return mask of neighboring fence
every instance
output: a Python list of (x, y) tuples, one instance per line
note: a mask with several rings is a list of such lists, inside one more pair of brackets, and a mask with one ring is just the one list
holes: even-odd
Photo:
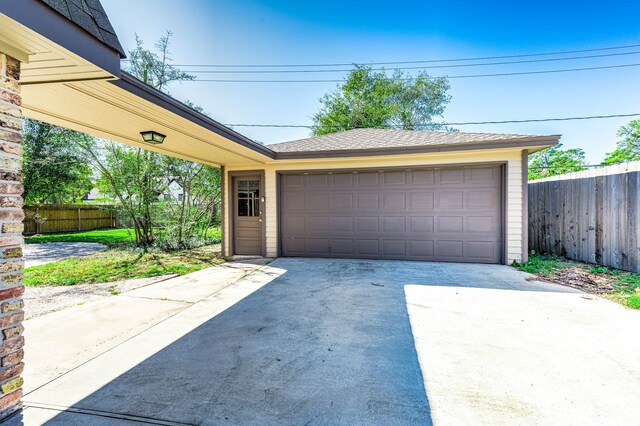
[(119, 226), (117, 215), (114, 206), (98, 205), (38, 205), (36, 206), (24, 206), (25, 218), (24, 223), (25, 227), (24, 234), (34, 234), (90, 230), (104, 228), (114, 228)]
[(640, 161), (621, 166), (612, 166), (572, 174), (570, 179), (567, 175), (530, 182), (528, 186), (529, 192), (529, 249), (541, 253), (554, 253), (571, 259), (594, 263), (631, 271), (640, 272), (640, 170)]

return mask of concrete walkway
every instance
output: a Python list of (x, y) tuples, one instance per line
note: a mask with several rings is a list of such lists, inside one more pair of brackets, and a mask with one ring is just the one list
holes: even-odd
[(23, 245), (23, 250), (25, 258), (25, 267), (30, 267), (53, 262), (65, 258), (92, 254), (97, 252), (106, 250), (108, 246), (97, 243), (75, 242), (60, 242), (56, 243), (49, 243), (27, 244)]
[(319, 259), (279, 259), (265, 266), (229, 264), (146, 287), (112, 298), (27, 321), (26, 409), (8, 424), (42, 425), (225, 424), (580, 424), (635, 424), (640, 416), (640, 367), (638, 363), (640, 313), (562, 286), (532, 281), (530, 276), (505, 266)]

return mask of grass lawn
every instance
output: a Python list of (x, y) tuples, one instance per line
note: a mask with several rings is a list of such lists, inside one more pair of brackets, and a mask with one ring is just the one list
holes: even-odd
[(135, 241), (135, 234), (133, 229), (106, 229), (102, 230), (95, 230), (91, 231), (67, 233), (53, 234), (43, 234), (31, 236), (25, 238), (25, 243), (29, 244), (38, 243), (61, 242), (89, 242), (105, 244), (111, 246), (126, 243), (133, 244)]
[(108, 282), (134, 278), (143, 278), (175, 273), (181, 275), (219, 264), (223, 262), (219, 250), (219, 246), (205, 246), (195, 249), (168, 253), (162, 252), (155, 252), (143, 253), (133, 249), (114, 248), (87, 256), (74, 257), (43, 265), (26, 268), (24, 272), (24, 285), (29, 286), (62, 286), (80, 284)]
[[(80, 284), (108, 282), (134, 278), (143, 278), (175, 273), (181, 275), (219, 264), (223, 262), (218, 247), (212, 245), (190, 250), (171, 252), (152, 251), (145, 253), (135, 247), (135, 235), (133, 229), (106, 229), (82, 232), (37, 235), (25, 238), (26, 243), (75, 242), (88, 242), (105, 244), (109, 246), (108, 250), (90, 255), (69, 258), (43, 265), (26, 268), (24, 272), (24, 283), (28, 286), (45, 286), (49, 285), (60, 286)], [(221, 238), (220, 227), (211, 227), (207, 236), (218, 242)]]
[(528, 262), (513, 264), (518, 269), (536, 275), (545, 280), (579, 289), (583, 291), (606, 297), (632, 309), (640, 309), (640, 274), (628, 272), (606, 267), (571, 261), (554, 255), (531, 255)]

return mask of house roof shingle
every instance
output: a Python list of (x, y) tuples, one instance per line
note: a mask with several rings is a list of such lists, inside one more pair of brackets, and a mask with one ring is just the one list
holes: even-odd
[(86, 31), (107, 46), (119, 53), (122, 58), (126, 56), (122, 47), (105, 11), (99, 0), (40, 0), (45, 4), (60, 14)]
[(268, 148), (278, 153), (293, 153), (355, 151), (374, 151), (404, 149), (409, 150), (414, 149), (455, 145), (459, 146), (485, 144), (505, 144), (517, 142), (543, 142), (548, 141), (550, 146), (558, 142), (559, 136), (548, 136), (490, 133), (439, 132), (429, 131), (418, 131), (383, 129), (354, 129), (336, 133), (286, 142), (267, 145)]

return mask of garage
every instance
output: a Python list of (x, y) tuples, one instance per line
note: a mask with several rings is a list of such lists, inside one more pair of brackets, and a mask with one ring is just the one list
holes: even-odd
[(396, 168), (379, 170), (366, 169), (308, 172), (279, 172), (281, 256), (354, 258), (489, 263), (503, 263), (504, 241), (504, 172), (502, 163), (457, 166)]

